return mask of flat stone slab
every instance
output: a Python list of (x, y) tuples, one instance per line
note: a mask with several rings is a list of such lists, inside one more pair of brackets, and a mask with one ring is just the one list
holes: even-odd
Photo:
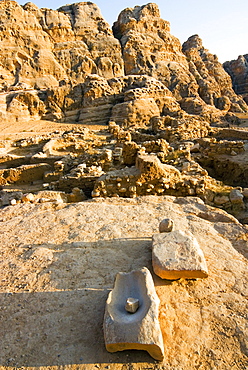
[(163, 279), (173, 280), (181, 278), (193, 279), (194, 278), (206, 278), (208, 275), (208, 270), (204, 255), (195, 237), (189, 232), (186, 233), (180, 230), (176, 230), (169, 233), (162, 233), (153, 235), (152, 248), (152, 262), (154, 273)]
[[(164, 351), (163, 340), (158, 317), (160, 301), (156, 293), (152, 277), (150, 272), (146, 267), (126, 273), (121, 272), (117, 274), (113, 291), (110, 292), (106, 303), (104, 322), (104, 334), (106, 349), (110, 352), (116, 352), (130, 349), (143, 350), (147, 351), (154, 359), (162, 361), (164, 356)], [(139, 302), (138, 309), (134, 312), (127, 312), (126, 307), (127, 302)]]

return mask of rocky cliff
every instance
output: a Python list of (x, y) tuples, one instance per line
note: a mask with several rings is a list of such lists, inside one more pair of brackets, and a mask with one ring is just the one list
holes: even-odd
[(204, 49), (198, 36), (191, 37), (182, 47), (178, 39), (171, 35), (169, 23), (161, 19), (157, 5), (152, 3), (123, 10), (114, 25), (112, 30), (103, 18), (97, 6), (89, 2), (82, 2), (64, 6), (56, 10), (40, 8), (30, 2), (22, 6), (14, 1), (5, 0), (0, 3), (1, 50), (0, 55), (0, 110), (2, 119), (17, 119), (42, 118), (95, 123), (106, 123), (123, 115), (123, 124), (136, 115), (143, 105), (148, 113), (142, 124), (148, 125), (152, 117), (165, 115), (186, 117), (186, 113), (204, 117), (209, 122), (219, 122), (230, 118), (229, 112), (247, 112), (247, 106), (241, 97), (237, 96), (232, 89), (231, 79), (214, 56)]
[(233, 84), (233, 88), (236, 93), (242, 95), (245, 101), (248, 102), (248, 54), (244, 55), (239, 56), (237, 60), (234, 60), (225, 62), (223, 66), (227, 73), (231, 76)]
[(44, 8), (40, 9), (32, 3), (27, 3), (23, 7), (14, 1), (2, 1), (0, 5), (1, 23), (1, 53), (2, 75), (2, 86), (16, 86), (21, 83), (26, 84), (32, 88), (42, 89), (56, 87), (69, 81), (73, 84), (85, 81), (85, 75), (96, 73), (107, 78), (123, 76), (123, 64), (119, 42), (113, 36), (110, 27), (103, 19), (97, 6), (88, 2), (65, 6), (56, 11)]

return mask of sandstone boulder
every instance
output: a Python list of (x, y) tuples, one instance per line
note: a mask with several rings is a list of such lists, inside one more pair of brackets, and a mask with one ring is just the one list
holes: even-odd
[(114, 106), (112, 110), (111, 120), (115, 121), (117, 124), (121, 124), (124, 127), (130, 127), (134, 126), (143, 127), (149, 126), (152, 118), (159, 115), (159, 109), (156, 104), (154, 99), (149, 98), (147, 99), (138, 99), (131, 101), (121, 103)]
[(193, 279), (198, 278), (206, 278), (208, 275), (208, 271), (204, 255), (197, 241), (191, 233), (185, 233), (179, 230), (175, 230), (168, 233), (155, 234), (153, 237), (152, 252), (152, 261), (154, 272), (163, 279), (173, 280), (183, 278)]

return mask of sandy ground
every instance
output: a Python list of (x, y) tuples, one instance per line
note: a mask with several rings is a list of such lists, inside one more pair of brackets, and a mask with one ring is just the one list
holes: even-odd
[[(78, 128), (87, 127), (92, 130), (100, 130), (108, 127), (105, 125), (86, 125), (75, 123), (63, 123), (51, 121), (41, 120), (36, 120), (34, 121), (16, 122), (12, 123), (0, 122), (0, 140), (16, 140), (33, 136), (53, 132), (57, 130), (60, 131), (73, 130), (71, 129)], [(236, 114), (241, 120), (241, 125), (238, 127), (248, 127), (248, 114)]]
[(57, 130), (62, 131), (70, 130), (78, 128), (87, 127), (92, 130), (99, 130), (108, 127), (104, 125), (86, 125), (74, 123), (62, 123), (50, 121), (42, 120), (37, 120), (35, 121), (20, 122), (8, 123), (4, 122), (0, 122), (0, 140), (16, 140), (38, 135), (46, 134)]

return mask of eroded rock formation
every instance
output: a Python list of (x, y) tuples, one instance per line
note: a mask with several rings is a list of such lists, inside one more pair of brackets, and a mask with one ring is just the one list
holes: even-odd
[[(113, 27), (113, 32), (102, 16), (97, 6), (89, 2), (82, 2), (63, 6), (57, 10), (39, 8), (30, 2), (22, 6), (14, 1), (5, 0), (0, 3), (1, 32), (0, 41), (1, 48), (0, 59), (1, 115), (2, 119), (17, 119), (42, 118), (75, 121), (87, 123), (106, 123), (111, 119), (115, 119), (122, 124), (132, 120), (148, 125), (152, 117), (158, 115), (181, 116), (187, 113), (203, 117), (209, 122), (231, 119), (225, 113), (247, 111), (247, 107), (242, 98), (236, 96), (231, 87), (231, 80), (215, 57), (204, 49), (199, 37), (193, 36), (182, 47), (178, 39), (170, 34), (170, 23), (161, 19), (158, 7), (155, 3), (123, 9)], [(143, 82), (136, 80), (138, 75), (143, 77)]]
[(1, 25), (1, 50), (2, 78), (2, 86), (16, 86), (20, 83), (26, 83), (29, 87), (42, 89), (56, 87), (64, 81), (77, 82), (83, 82), (88, 74), (96, 73), (107, 78), (123, 75), (123, 63), (119, 43), (113, 36), (110, 27), (103, 19), (97, 6), (89, 2), (85, 2), (64, 6), (57, 10), (53, 10), (44, 8), (40, 9), (30, 2), (22, 6), (14, 1), (2, 1), (0, 5)]
[(232, 89), (232, 83), (230, 77), (223, 68), (222, 64), (218, 62), (217, 56), (212, 54), (202, 46), (202, 41), (197, 34), (189, 38), (183, 45), (183, 51), (187, 58), (189, 65), (189, 69), (196, 79), (198, 86), (198, 92), (200, 96), (206, 104), (213, 106), (221, 110), (230, 110), (234, 112), (243, 112), (246, 108), (242, 98), (237, 96)]
[(237, 60), (228, 61), (223, 64), (224, 69), (228, 72), (232, 79), (234, 91), (238, 94), (242, 95), (245, 101), (248, 102), (248, 54), (244, 55), (239, 56)]

